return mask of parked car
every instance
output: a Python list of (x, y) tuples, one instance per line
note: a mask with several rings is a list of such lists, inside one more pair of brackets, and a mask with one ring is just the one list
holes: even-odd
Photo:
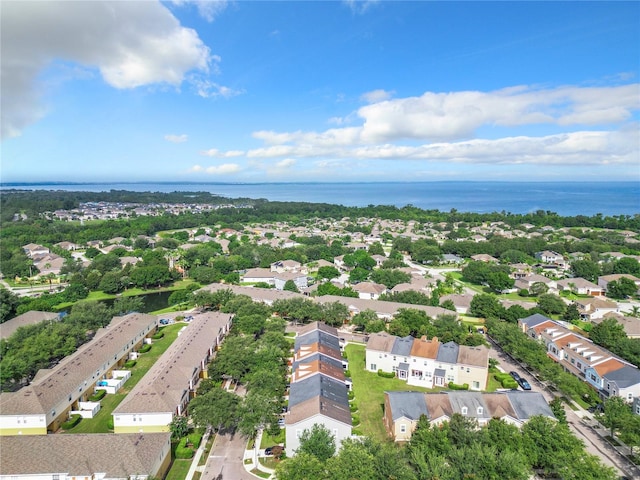
[(517, 381), (519, 384), (523, 389), (524, 390), (531, 390), (531, 386), (527, 380), (523, 378), (520, 377)]
[(285, 420), (282, 418), (281, 417), (278, 421), (278, 424), (280, 428), (284, 428), (285, 426)]
[(516, 372), (515, 371), (511, 371), (510, 374), (515, 380), (519, 382), (520, 378), (521, 379), (520, 375)]
[(273, 447), (267, 447), (265, 450), (265, 455), (269, 456), (273, 454)]

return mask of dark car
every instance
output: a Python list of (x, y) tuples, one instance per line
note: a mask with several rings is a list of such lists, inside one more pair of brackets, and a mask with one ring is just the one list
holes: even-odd
[(273, 447), (267, 447), (265, 450), (265, 455), (269, 456), (273, 454)]
[(519, 381), (521, 379), (520, 375), (516, 372), (515, 371), (511, 371), (510, 374), (516, 381)]
[(517, 381), (523, 389), (524, 390), (531, 390), (531, 386), (528, 381), (522, 378), (519, 378)]

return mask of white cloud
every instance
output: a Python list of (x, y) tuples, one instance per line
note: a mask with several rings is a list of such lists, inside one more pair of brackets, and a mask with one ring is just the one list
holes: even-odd
[(229, 3), (227, 0), (173, 0), (172, 3), (178, 6), (190, 5), (191, 4), (195, 5), (200, 16), (209, 22), (212, 22), (221, 12), (225, 10)]
[(241, 170), (241, 166), (237, 164), (229, 163), (231, 164), (220, 164), (222, 165), (204, 167), (198, 164), (194, 165), (188, 169), (188, 173), (202, 173), (222, 175), (230, 174), (238, 172)]
[(245, 91), (235, 89), (221, 85), (217, 83), (193, 74), (189, 79), (195, 90), (198, 95), (204, 98), (214, 98), (218, 97), (229, 98), (242, 94)]
[(391, 92), (380, 89), (367, 92), (361, 95), (361, 100), (367, 103), (376, 103), (387, 100), (391, 98), (394, 92)]
[(110, 1), (70, 2), (53, 0), (45, 2), (3, 2), (1, 19), (2, 121), (2, 138), (19, 135), (22, 129), (42, 117), (45, 110), (41, 105), (42, 87), (36, 80), (41, 71), (56, 60), (74, 63), (99, 70), (106, 83), (117, 89), (127, 89), (161, 82), (178, 87), (189, 70), (208, 71), (211, 56), (208, 48), (193, 29), (183, 27), (165, 6), (158, 2), (116, 2)]
[(343, 0), (343, 3), (347, 5), (351, 10), (355, 14), (363, 14), (368, 11), (370, 7), (379, 3), (379, 0)]
[(226, 158), (236, 157), (243, 156), (246, 152), (239, 150), (221, 151), (217, 149), (208, 149), (210, 150), (200, 151), (200, 155), (211, 157)]
[(296, 160), (291, 158), (287, 158), (280, 161), (276, 163), (276, 167), (280, 169), (284, 169), (289, 168), (296, 164)]
[(164, 140), (174, 143), (182, 143), (187, 141), (188, 139), (188, 135), (186, 134), (177, 135), (173, 134), (168, 134), (164, 136)]

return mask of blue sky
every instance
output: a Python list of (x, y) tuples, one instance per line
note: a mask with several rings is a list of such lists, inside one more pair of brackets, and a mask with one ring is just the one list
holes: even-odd
[(640, 46), (640, 2), (400, 2), (390, 1), (246, 2), (126, 2), (32, 2), (2, 0), (1, 9), (2, 124), (1, 181), (185, 181), (204, 182), (446, 180), (640, 180)]

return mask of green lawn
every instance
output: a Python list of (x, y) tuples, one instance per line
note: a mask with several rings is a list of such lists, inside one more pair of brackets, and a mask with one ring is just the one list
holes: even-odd
[(177, 333), (185, 325), (179, 323), (163, 327), (164, 337), (153, 342), (153, 347), (149, 352), (140, 355), (135, 366), (131, 370), (131, 376), (120, 391), (116, 394), (107, 394), (101, 401), (101, 408), (97, 415), (92, 419), (82, 419), (80, 423), (64, 433), (109, 433), (108, 423), (113, 411), (132, 389), (141, 379), (177, 337)]
[(261, 440), (260, 447), (262, 449), (272, 446), (285, 443), (285, 429), (281, 429), (279, 434), (274, 437), (270, 435), (264, 430)]
[(184, 480), (186, 477), (190, 467), (192, 463), (192, 459), (175, 459), (170, 469), (165, 478), (165, 480)]
[(408, 385), (405, 381), (395, 378), (383, 378), (374, 373), (365, 370), (365, 345), (349, 344), (345, 348), (347, 353), (355, 397), (353, 401), (358, 407), (357, 414), (360, 418), (360, 426), (356, 428), (364, 435), (369, 436), (381, 441), (389, 440), (383, 423), (384, 403), (384, 392), (393, 390), (408, 391), (437, 391)]

